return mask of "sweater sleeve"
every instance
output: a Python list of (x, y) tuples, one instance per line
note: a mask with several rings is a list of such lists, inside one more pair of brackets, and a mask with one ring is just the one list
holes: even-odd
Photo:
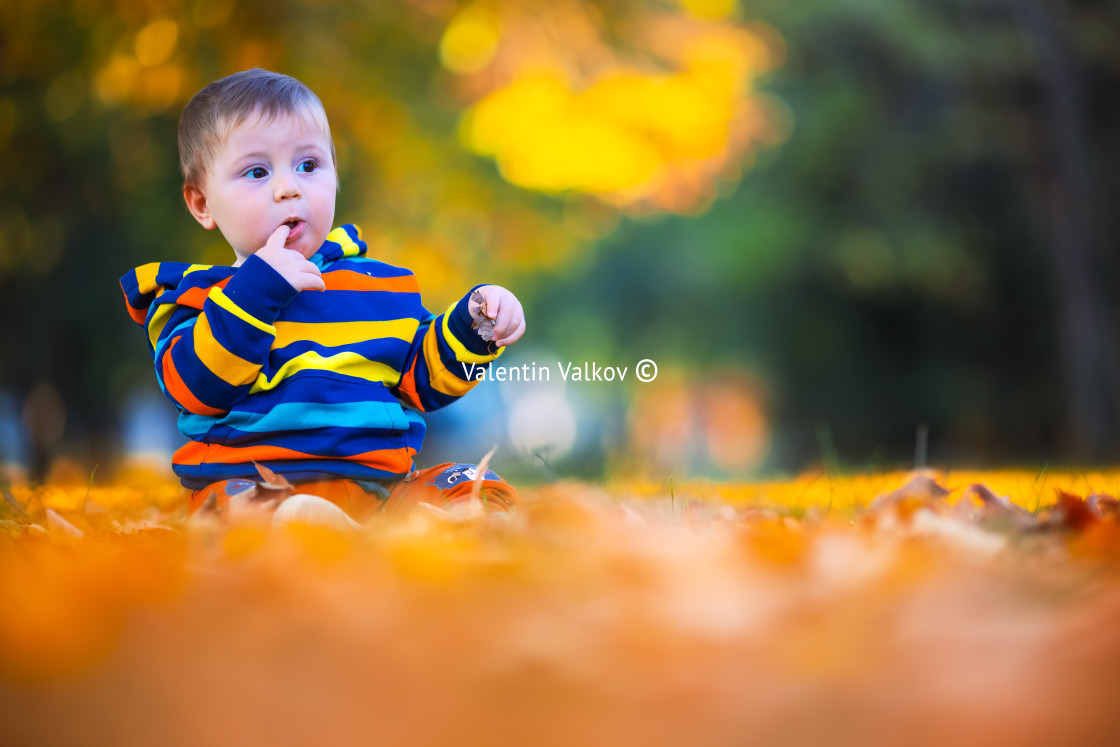
[(422, 321), (411, 344), (400, 381), (393, 391), (402, 402), (422, 412), (426, 412), (441, 408), (460, 398), (476, 385), (489, 364), (504, 352), (504, 347), (495, 349), (475, 332), (468, 305), (471, 292), (437, 316), (430, 316)]
[(267, 360), (277, 332), (273, 324), (283, 309), (299, 292), (264, 261), (253, 255), (242, 265), (224, 287), (210, 288), (200, 309), (174, 304), (158, 309), (149, 317), (148, 326), (157, 376), (162, 389), (180, 409), (200, 415), (221, 416), (248, 394)]

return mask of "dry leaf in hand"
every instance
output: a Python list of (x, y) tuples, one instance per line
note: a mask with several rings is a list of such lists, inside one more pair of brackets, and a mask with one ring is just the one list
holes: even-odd
[(473, 321), (472, 327), (476, 329), (480, 337), (485, 341), (491, 341), (494, 337), (495, 320), (489, 318), (486, 314), (486, 301), (484, 296), (479, 291), (475, 290), (471, 295), (470, 300), (478, 305), (475, 308), (471, 313)]

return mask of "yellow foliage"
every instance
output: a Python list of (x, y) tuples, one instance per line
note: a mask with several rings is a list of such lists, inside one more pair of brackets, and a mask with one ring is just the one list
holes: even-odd
[(136, 36), (135, 47), (136, 59), (142, 67), (153, 67), (164, 63), (174, 52), (178, 39), (179, 31), (178, 24), (172, 19), (162, 18), (153, 21), (140, 30)]
[(735, 12), (737, 8), (737, 0), (680, 0), (680, 6), (690, 14), (702, 19), (718, 19), (723, 18)]
[(484, 7), (472, 6), (461, 11), (452, 19), (441, 40), (439, 49), (441, 62), (450, 71), (460, 74), (467, 74), (480, 71), (488, 65), (494, 56), (500, 37), (500, 19)]
[[(459, 72), (476, 72), (493, 61), (499, 71), (489, 75), (487, 90), (463, 118), (462, 141), (475, 152), (495, 158), (504, 177), (519, 187), (553, 193), (569, 191), (593, 195), (617, 207), (690, 212), (705, 208), (715, 196), (715, 180), (744, 157), (756, 142), (776, 143), (783, 137), (761, 112), (770, 108), (767, 100), (752, 95), (750, 83), (756, 75), (779, 64), (781, 38), (772, 30), (723, 23), (691, 24), (670, 16), (652, 16), (637, 25), (633, 41), (664, 63), (655, 67), (644, 57), (631, 62), (615, 59), (585, 7), (571, 3), (559, 3), (549, 21), (556, 27), (547, 33), (515, 3), (501, 5), (502, 20), (510, 31), (499, 39), (493, 15), (485, 27), (472, 8), (463, 11), (448, 27), (441, 50), (446, 67)], [(714, 19), (730, 15), (735, 2), (688, 2), (685, 9), (695, 16)], [(464, 52), (460, 71), (449, 48), (462, 35)], [(555, 42), (560, 33), (570, 43), (561, 50)], [(525, 44), (534, 41), (532, 53)]]

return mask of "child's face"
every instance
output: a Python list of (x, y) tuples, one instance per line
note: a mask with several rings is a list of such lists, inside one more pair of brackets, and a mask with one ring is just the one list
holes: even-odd
[(195, 218), (207, 229), (217, 227), (236, 252), (238, 265), (262, 247), (279, 226), (287, 224), (292, 228), (284, 246), (310, 258), (320, 247), (333, 226), (337, 180), (328, 139), (310, 116), (281, 116), (271, 121), (252, 117), (234, 127), (207, 172), (202, 185), (187, 185), (185, 192), (187, 204)]

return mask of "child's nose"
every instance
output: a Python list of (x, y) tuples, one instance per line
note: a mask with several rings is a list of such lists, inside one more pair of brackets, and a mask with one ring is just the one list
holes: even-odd
[(281, 174), (274, 177), (274, 196), (277, 201), (299, 197), (300, 195), (298, 184), (296, 180), (290, 176)]

